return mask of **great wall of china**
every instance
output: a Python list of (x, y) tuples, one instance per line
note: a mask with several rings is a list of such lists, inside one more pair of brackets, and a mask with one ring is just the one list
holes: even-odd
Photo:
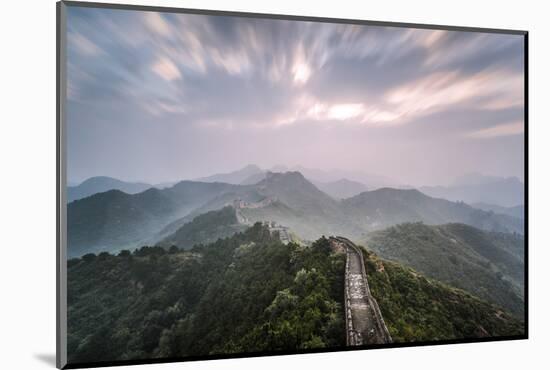
[[(242, 209), (255, 209), (265, 207), (273, 203), (277, 199), (268, 197), (258, 202), (247, 202), (240, 199), (234, 200), (232, 204), (226, 204), (232, 206), (235, 210), (237, 221), (241, 224), (247, 225), (251, 225), (254, 223), (242, 213)], [(278, 233), (280, 239), (285, 245), (292, 241), (289, 228), (283, 225), (278, 224), (274, 221), (263, 221), (263, 224), (269, 228), (270, 233)]]
[(330, 237), (330, 241), (334, 249), (346, 252), (345, 280), (345, 298), (346, 345), (350, 346), (391, 343), (392, 339), (383, 318), (378, 305), (369, 288), (365, 267), (361, 250), (353, 243), (348, 239), (341, 237)]
[[(346, 253), (344, 305), (345, 309), (346, 345), (354, 346), (391, 343), (392, 339), (381, 313), (376, 299), (372, 296), (368, 282), (362, 252), (353, 242), (343, 237), (329, 237), (332, 249), (341, 253)], [(243, 224), (251, 224), (250, 220), (242, 214), (241, 210), (248, 208), (259, 208), (271, 203), (273, 199), (267, 198), (257, 203), (249, 203), (238, 200), (233, 203), (238, 221)], [(288, 228), (272, 221), (264, 222), (272, 233), (277, 232), (282, 242), (286, 244), (292, 240)]]

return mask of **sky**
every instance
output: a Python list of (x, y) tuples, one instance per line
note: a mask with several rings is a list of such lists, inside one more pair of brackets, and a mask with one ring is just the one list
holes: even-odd
[(67, 22), (67, 157), (69, 182), (79, 182), (89, 177), (103, 175), (130, 181), (160, 182), (194, 178), (238, 169), (252, 163), (266, 169), (278, 165), (352, 171), (386, 176), (404, 184), (419, 185), (449, 184), (456, 177), (473, 172), (491, 175), (524, 177), (524, 69), (523, 36), (513, 35), (250, 18), (87, 8), (69, 6)]

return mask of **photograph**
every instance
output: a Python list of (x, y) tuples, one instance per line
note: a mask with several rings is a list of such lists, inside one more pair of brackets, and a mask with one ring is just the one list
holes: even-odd
[(527, 339), (527, 33), (523, 31), (481, 29), (260, 14), (67, 2), (58, 4), (58, 62), (60, 178), (59, 280), (58, 347), (69, 367), (291, 354), (520, 339)]

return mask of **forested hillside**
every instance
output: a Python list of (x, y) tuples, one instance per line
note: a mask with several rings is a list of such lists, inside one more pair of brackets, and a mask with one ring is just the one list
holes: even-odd
[(519, 234), (488, 232), (463, 224), (452, 224), (433, 226), (420, 223), (405, 223), (372, 233), (366, 238), (366, 246), (383, 258), (399, 262), (416, 270), (427, 276), (467, 291), (483, 299), (505, 308), (518, 317), (523, 317), (524, 306), (523, 297), (524, 266), (523, 257), (524, 238)]
[[(131, 252), (91, 254), (68, 261), (68, 350), (70, 363), (95, 361), (187, 356), (336, 347), (345, 346), (344, 283), (345, 254), (332, 251), (328, 240), (323, 237), (309, 246), (281, 243), (276, 233), (271, 234), (267, 227), (259, 223), (245, 231), (207, 245), (197, 245), (187, 251), (174, 247), (143, 247)], [(411, 341), (466, 338), (522, 334), (522, 323), (500, 309), (460, 290), (426, 278), (416, 272), (396, 263), (380, 260), (372, 253), (364, 251), (371, 288), (395, 341)]]
[(417, 272), (400, 264), (379, 259), (375, 254), (364, 249), (363, 253), (369, 282), (372, 294), (376, 299), (394, 342), (433, 341), (466, 338), (495, 337), (501, 336), (520, 335), (524, 333), (524, 326), (521, 321), (513, 317), (501, 309), (463, 291), (424, 277)]
[(160, 246), (169, 247), (174, 245), (181, 249), (188, 249), (198, 244), (208, 244), (214, 242), (218, 239), (230, 236), (240, 231), (243, 231), (248, 227), (239, 223), (234, 208), (228, 205), (220, 210), (207, 212), (196, 217), (190, 222), (186, 223), (173, 233), (157, 244)]
[(366, 231), (372, 231), (407, 222), (423, 222), (427, 224), (436, 225), (446, 223), (464, 223), (484, 230), (523, 233), (524, 224), (522, 220), (514, 217), (484, 211), (472, 207), (461, 201), (452, 202), (447, 200), (430, 197), (415, 189), (403, 189), (384, 188), (365, 192), (351, 198), (346, 199), (342, 202), (347, 215), (353, 217), (354, 222), (361, 224)]
[(132, 253), (125, 251), (116, 256), (104, 252), (97, 256), (91, 254), (69, 261), (68, 351), (71, 363), (91, 361), (132, 359), (165, 356), (181, 356), (273, 350), (286, 350), (345, 345), (342, 282), (345, 256), (332, 254), (327, 239), (321, 239), (310, 247), (301, 247), (292, 243), (284, 245), (260, 223), (243, 232), (206, 246), (198, 246), (189, 251), (181, 251), (176, 248), (144, 247)]

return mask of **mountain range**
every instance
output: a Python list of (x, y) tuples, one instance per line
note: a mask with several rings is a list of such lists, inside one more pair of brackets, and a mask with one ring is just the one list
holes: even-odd
[(470, 204), (475, 208), (482, 209), (480, 210), (490, 211), (495, 213), (507, 215), (518, 218), (523, 219), (525, 218), (525, 209), (524, 205), (520, 205), (511, 207), (506, 207), (480, 202), (481, 203), (476, 203)]
[(128, 194), (118, 190), (112, 190), (68, 203), (67, 211), (68, 255), (72, 256), (104, 250), (116, 250), (135, 247), (155, 234), (170, 222), (184, 216), (213, 198), (225, 192), (229, 192), (238, 187), (230, 184), (214, 183), (202, 183), (187, 181), (183, 181), (171, 187), (163, 189), (151, 188), (141, 193), (135, 194)]
[(482, 229), (495, 231), (523, 233), (523, 221), (513, 217), (480, 210), (472, 207), (462, 202), (453, 202), (443, 199), (430, 197), (415, 189), (401, 189), (384, 188), (362, 193), (356, 196), (342, 201), (348, 215), (352, 216), (356, 221), (366, 226), (366, 230), (370, 231), (405, 222), (420, 221), (429, 224), (437, 224), (453, 222), (458, 222), (475, 226)]
[[(241, 169), (232, 172), (222, 173), (196, 179), (196, 181), (207, 182), (222, 182), (234, 184), (250, 185), (258, 183), (263, 180), (268, 172), (300, 172), (310, 181), (316, 185), (322, 191), (337, 199), (341, 199), (353, 196), (367, 190), (366, 182), (372, 188), (384, 186), (394, 186), (398, 184), (396, 181), (380, 176), (358, 172), (338, 170), (333, 170), (327, 171), (299, 166), (289, 167), (281, 165), (275, 166), (267, 170), (261, 169), (259, 166), (250, 164)], [(362, 180), (351, 180), (347, 178), (356, 178)]]
[(524, 311), (524, 239), (522, 235), (484, 231), (474, 227), (458, 223), (433, 226), (420, 223), (404, 223), (368, 234), (363, 243), (367, 248), (383, 258), (401, 263), (427, 276), (464, 290), (506, 309), (518, 317), (523, 317)]
[[(241, 169), (232, 172), (216, 174), (209, 176), (196, 179), (195, 181), (200, 182), (219, 182), (233, 184), (241, 184), (251, 177), (260, 175), (264, 173), (262, 169), (256, 165), (250, 164)], [(257, 180), (260, 181), (261, 179)]]
[(235, 210), (231, 206), (227, 206), (219, 210), (210, 211), (196, 217), (190, 222), (184, 224), (172, 234), (166, 237), (156, 244), (159, 246), (168, 247), (175, 246), (181, 249), (191, 249), (193, 246), (201, 244), (209, 244), (214, 242), (221, 238), (232, 236), (234, 234), (245, 230), (248, 226), (239, 223)]
[(355, 239), (362, 238), (369, 232), (404, 222), (423, 222), (427, 224), (438, 224), (456, 222), (472, 225), (486, 230), (523, 233), (523, 222), (517, 218), (476, 209), (464, 203), (432, 198), (415, 189), (397, 189), (385, 188), (364, 192), (350, 198), (338, 200), (321, 191), (299, 172), (269, 173), (258, 184), (242, 185), (214, 182), (183, 181), (169, 188), (161, 189), (151, 188), (141, 193), (127, 194), (118, 190), (111, 190), (69, 203), (68, 208), (68, 235), (69, 255), (73, 256), (104, 250), (110, 251), (133, 247), (144, 243), (151, 244), (162, 240), (199, 215), (231, 205), (236, 207), (240, 217), (248, 223), (259, 221), (274, 221), (288, 227), (300, 237), (307, 240), (314, 240), (321, 235), (345, 235)]
[(505, 177), (486, 176), (475, 174), (469, 174), (456, 179), (454, 183), (448, 186), (423, 186), (418, 189), (431, 197), (442, 198), (453, 201), (462, 201), (470, 204), (481, 203), (485, 203), (503, 207), (512, 207), (524, 204), (524, 183), (515, 177)]
[[(453, 201), (462, 201), (483, 209), (518, 217), (519, 210), (505, 210), (523, 205), (524, 184), (518, 179), (514, 177), (508, 177), (488, 176), (475, 173), (466, 174), (457, 178), (450, 185), (442, 186), (425, 186), (415, 187), (407, 185), (386, 177), (366, 173), (334, 169), (330, 170), (324, 170), (297, 166), (291, 167), (280, 165), (274, 166), (267, 171), (252, 163), (240, 169), (225, 173), (220, 173), (191, 180), (198, 182), (218, 182), (239, 185), (254, 185), (265, 179), (267, 172), (299, 172), (319, 189), (335, 199), (345, 199), (359, 194), (370, 189), (374, 190), (383, 187), (389, 187), (401, 189), (411, 189), (416, 188), (428, 195)], [(68, 188), (68, 202), (102, 192), (110, 190), (119, 190), (129, 194), (134, 194), (152, 187), (160, 189), (171, 187), (179, 182), (175, 181), (152, 184), (141, 182), (128, 182), (105, 176), (91, 177), (78, 185), (70, 182)]]
[[(200, 178), (195, 181), (204, 182), (223, 182), (232, 184), (253, 185), (263, 180), (268, 172), (299, 172), (319, 189), (336, 199), (345, 199), (359, 194), (370, 189), (374, 190), (380, 188), (387, 187), (403, 189), (416, 188), (427, 195), (452, 201), (460, 201), (470, 204), (486, 204), (508, 208), (524, 204), (524, 183), (515, 177), (488, 176), (477, 173), (467, 173), (457, 178), (449, 185), (427, 186), (413, 187), (387, 177), (356, 171), (351, 171), (338, 169), (324, 170), (299, 166), (290, 167), (282, 165), (278, 165), (266, 170), (256, 165), (250, 164), (241, 169), (226, 173), (222, 173)], [(496, 212), (498, 213), (511, 214), (504, 212)]]
[(67, 202), (71, 202), (75, 200), (85, 198), (95, 194), (112, 190), (119, 190), (128, 194), (134, 194), (142, 192), (152, 187), (150, 184), (138, 182), (128, 182), (105, 176), (98, 176), (96, 177), (92, 177), (84, 181), (78, 185), (67, 187)]
[(313, 182), (316, 187), (320, 190), (333, 197), (337, 199), (343, 199), (351, 197), (359, 194), (368, 190), (367, 186), (359, 182), (354, 181), (343, 178), (339, 180), (328, 182), (318, 182), (320, 181)]

